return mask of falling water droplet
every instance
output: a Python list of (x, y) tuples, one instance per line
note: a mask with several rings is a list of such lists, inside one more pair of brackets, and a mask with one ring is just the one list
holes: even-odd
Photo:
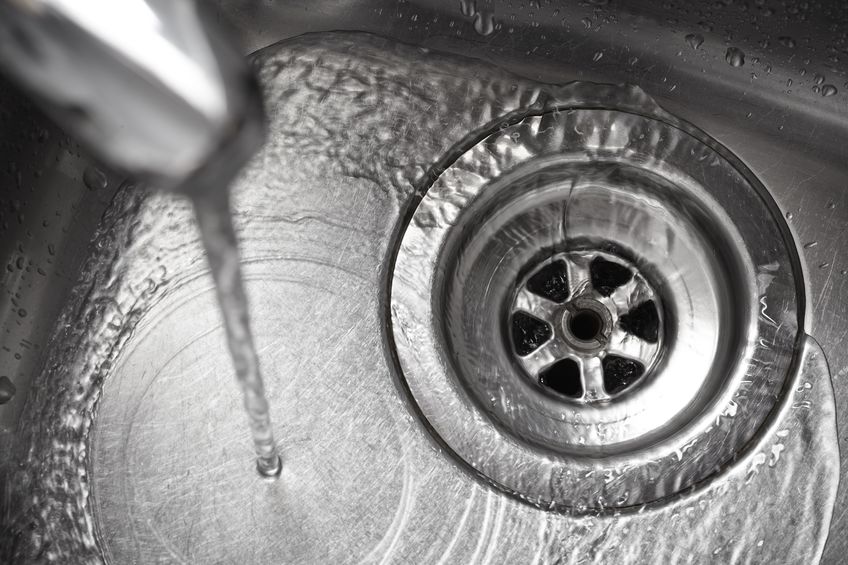
[(688, 45), (693, 49), (697, 49), (703, 44), (704, 40), (703, 36), (699, 34), (693, 34), (689, 34), (685, 36), (685, 40)]
[(729, 47), (726, 52), (725, 58), (727, 63), (734, 67), (740, 67), (744, 65), (745, 61), (745, 56), (743, 51), (737, 48), (733, 47)]
[(805, 249), (809, 249), (817, 246), (818, 244), (818, 242), (816, 241), (812, 241), (807, 243), (803, 245)]
[(593, 57), (593, 62), (598, 62), (603, 56), (603, 51), (599, 51), (595, 53)]

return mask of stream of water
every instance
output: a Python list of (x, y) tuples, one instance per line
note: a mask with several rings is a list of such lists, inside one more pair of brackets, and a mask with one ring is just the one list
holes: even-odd
[(281, 461), (277, 452), (271, 422), (268, 402), (250, 324), (248, 304), (241, 272), (237, 242), (230, 211), (228, 187), (213, 187), (193, 199), (198, 224), (212, 275), (216, 285), (216, 291), (226, 332), (228, 345), (236, 377), (243, 394), (243, 403), (247, 413), (257, 458), (257, 469), (262, 476), (277, 477), (281, 470)]

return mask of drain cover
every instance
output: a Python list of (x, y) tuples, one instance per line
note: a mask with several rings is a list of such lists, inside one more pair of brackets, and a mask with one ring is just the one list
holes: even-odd
[(585, 403), (609, 401), (630, 389), (656, 367), (664, 345), (660, 298), (639, 270), (621, 259), (599, 251), (577, 251), (555, 255), (548, 259), (521, 282), (514, 293), (508, 322), (514, 353), (529, 377), (545, 388)]
[(650, 117), (622, 111), (572, 108), (530, 116), (494, 133), (467, 149), (435, 180), (416, 209), (398, 245), (391, 286), (392, 333), (402, 374), (429, 427), (466, 465), (501, 488), (535, 504), (566, 511), (620, 509), (657, 501), (700, 483), (728, 466), (768, 419), (796, 362), (803, 308), (798, 261), (779, 213), (764, 189), (743, 165), (707, 135), (664, 114)]

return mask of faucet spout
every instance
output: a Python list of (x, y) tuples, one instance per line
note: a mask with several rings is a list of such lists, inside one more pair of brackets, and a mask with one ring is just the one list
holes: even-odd
[(0, 66), (38, 99), (46, 113), (91, 149), (107, 165), (160, 188), (190, 192), (202, 190), (204, 176), (218, 180), (235, 175), (264, 139), (264, 117), (260, 94), (245, 58), (201, 3), (190, 0), (8, 0), (0, 3)]

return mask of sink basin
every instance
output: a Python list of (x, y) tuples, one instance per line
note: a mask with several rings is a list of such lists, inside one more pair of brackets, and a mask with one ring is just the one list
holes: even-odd
[[(570, 5), (461, 2), (214, 2), (257, 63), (272, 124), (269, 142), (234, 187), (248, 293), (285, 466), (280, 482), (265, 482), (255, 475), (208, 274), (188, 205), (172, 195), (150, 194), (96, 163), (9, 86), (2, 87), (4, 138), (4, 281), (0, 397), (0, 450), (14, 455), (0, 464), (0, 555), (13, 562), (80, 561), (478, 562), (635, 561), (646, 559), (746, 562), (763, 560), (842, 562), (845, 495), (837, 437), (845, 436), (844, 337), (848, 333), (846, 165), (848, 8), (762, 1), (693, 7), (676, 2), (590, 1)], [(683, 151), (675, 170), (688, 172), (667, 188), (649, 189), (629, 206), (637, 216), (651, 199), (691, 184), (694, 204), (669, 209), (666, 225), (706, 225), (703, 238), (677, 239), (679, 262), (727, 250), (728, 258), (691, 261), (698, 274), (679, 293), (706, 297), (691, 326), (715, 342), (716, 368), (679, 411), (649, 404), (676, 344), (687, 344), (685, 307), (669, 274), (639, 261), (648, 250), (574, 247), (539, 261), (529, 250), (512, 277), (525, 286), (551, 261), (561, 260), (571, 278), (598, 258), (629, 269), (633, 292), (658, 302), (658, 336), (644, 354), (645, 380), (571, 395), (467, 378), (478, 366), (495, 367), (497, 359), (466, 367), (464, 352), (439, 381), (416, 332), (467, 304), (486, 304), (473, 296), (482, 272), (438, 258), (446, 247), (483, 265), (498, 253), (476, 255), (474, 228), (518, 206), (508, 192), (464, 193), (474, 173), (484, 187), (524, 186), (541, 194), (572, 174), (553, 161), (521, 177), (519, 164), (574, 151), (574, 141), (546, 154), (540, 135), (581, 131), (598, 123), (665, 132)], [(571, 318), (594, 311), (599, 328), (621, 283), (552, 315), (551, 327), (573, 350), (599, 352), (604, 329), (576, 342)], [(603, 169), (566, 197), (575, 231), (601, 200), (620, 210), (629, 197), (611, 201), (605, 190), (625, 173)], [(715, 453), (684, 441), (657, 464), (683, 420), (729, 434)], [(448, 327), (430, 336), (451, 351), (478, 351), (474, 333)], [(608, 426), (596, 436), (537, 425), (539, 414), (558, 414), (576, 430), (587, 417)], [(782, 353), (766, 363), (755, 352), (734, 390), (723, 380), (748, 346)], [(428, 251), (415, 245), (444, 227), (443, 242), (432, 250), (433, 277), (416, 279)], [(530, 417), (498, 399), (506, 389), (519, 391)], [(551, 466), (579, 474), (585, 497), (563, 475), (546, 482)], [(645, 407), (646, 432), (616, 428)], [(752, 319), (777, 329), (746, 342)], [(735, 184), (708, 176), (725, 166), (741, 173)], [(524, 356), (507, 370), (539, 380)], [(657, 184), (634, 172), (627, 187)], [(485, 154), (487, 168), (458, 167)], [(698, 391), (721, 397), (716, 413)], [(418, 315), (431, 298), (442, 310)], [(644, 474), (606, 474), (644, 465)], [(691, 541), (694, 526), (714, 532)], [(493, 333), (485, 343), (500, 351), (500, 338)], [(703, 210), (684, 221), (681, 210)]]

